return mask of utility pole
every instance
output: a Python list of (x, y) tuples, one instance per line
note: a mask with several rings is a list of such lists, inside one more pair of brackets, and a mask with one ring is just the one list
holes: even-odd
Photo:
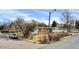
[(49, 10), (49, 28), (51, 28), (50, 20), (51, 18), (51, 12)]
[(50, 25), (51, 20), (51, 16), (52, 12), (56, 11), (56, 9), (55, 9), (51, 11), (49, 11), (49, 32), (51, 32), (51, 23)]

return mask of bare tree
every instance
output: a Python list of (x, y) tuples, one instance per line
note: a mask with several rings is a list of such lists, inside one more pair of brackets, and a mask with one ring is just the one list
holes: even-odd
[(16, 18), (18, 19), (14, 22), (16, 23), (16, 28), (20, 30), (23, 34), (24, 37), (27, 38), (28, 38), (31, 31), (33, 31), (34, 27), (35, 29), (36, 23), (33, 19), (31, 22), (30, 24), (30, 22), (26, 22), (23, 18)]
[(28, 25), (25, 20), (21, 18), (17, 18), (16, 22), (15, 20), (16, 26), (18, 29), (19, 30), (22, 32), (24, 37), (27, 38), (29, 35), (29, 29), (27, 27)]
[(62, 12), (63, 18), (62, 16), (62, 20), (64, 20), (66, 25), (67, 31), (68, 32), (70, 32), (73, 21), (74, 17), (73, 19), (72, 13), (68, 10), (65, 10), (63, 14)]

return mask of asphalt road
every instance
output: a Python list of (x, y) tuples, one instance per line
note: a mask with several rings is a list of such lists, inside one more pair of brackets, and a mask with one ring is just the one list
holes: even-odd
[(42, 47), (39, 49), (79, 49), (79, 34), (76, 35), (72, 37), (68, 38), (67, 38), (63, 40), (53, 44)]

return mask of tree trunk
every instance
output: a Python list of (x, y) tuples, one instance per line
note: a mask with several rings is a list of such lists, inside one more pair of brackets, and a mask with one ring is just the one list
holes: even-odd
[(28, 38), (29, 36), (29, 30), (25, 30), (24, 35), (25, 38)]

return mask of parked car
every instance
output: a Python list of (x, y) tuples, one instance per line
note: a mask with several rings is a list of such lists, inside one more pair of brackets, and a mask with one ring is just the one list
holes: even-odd
[(17, 33), (11, 33), (9, 36), (10, 39), (18, 39), (17, 35), (15, 34)]

